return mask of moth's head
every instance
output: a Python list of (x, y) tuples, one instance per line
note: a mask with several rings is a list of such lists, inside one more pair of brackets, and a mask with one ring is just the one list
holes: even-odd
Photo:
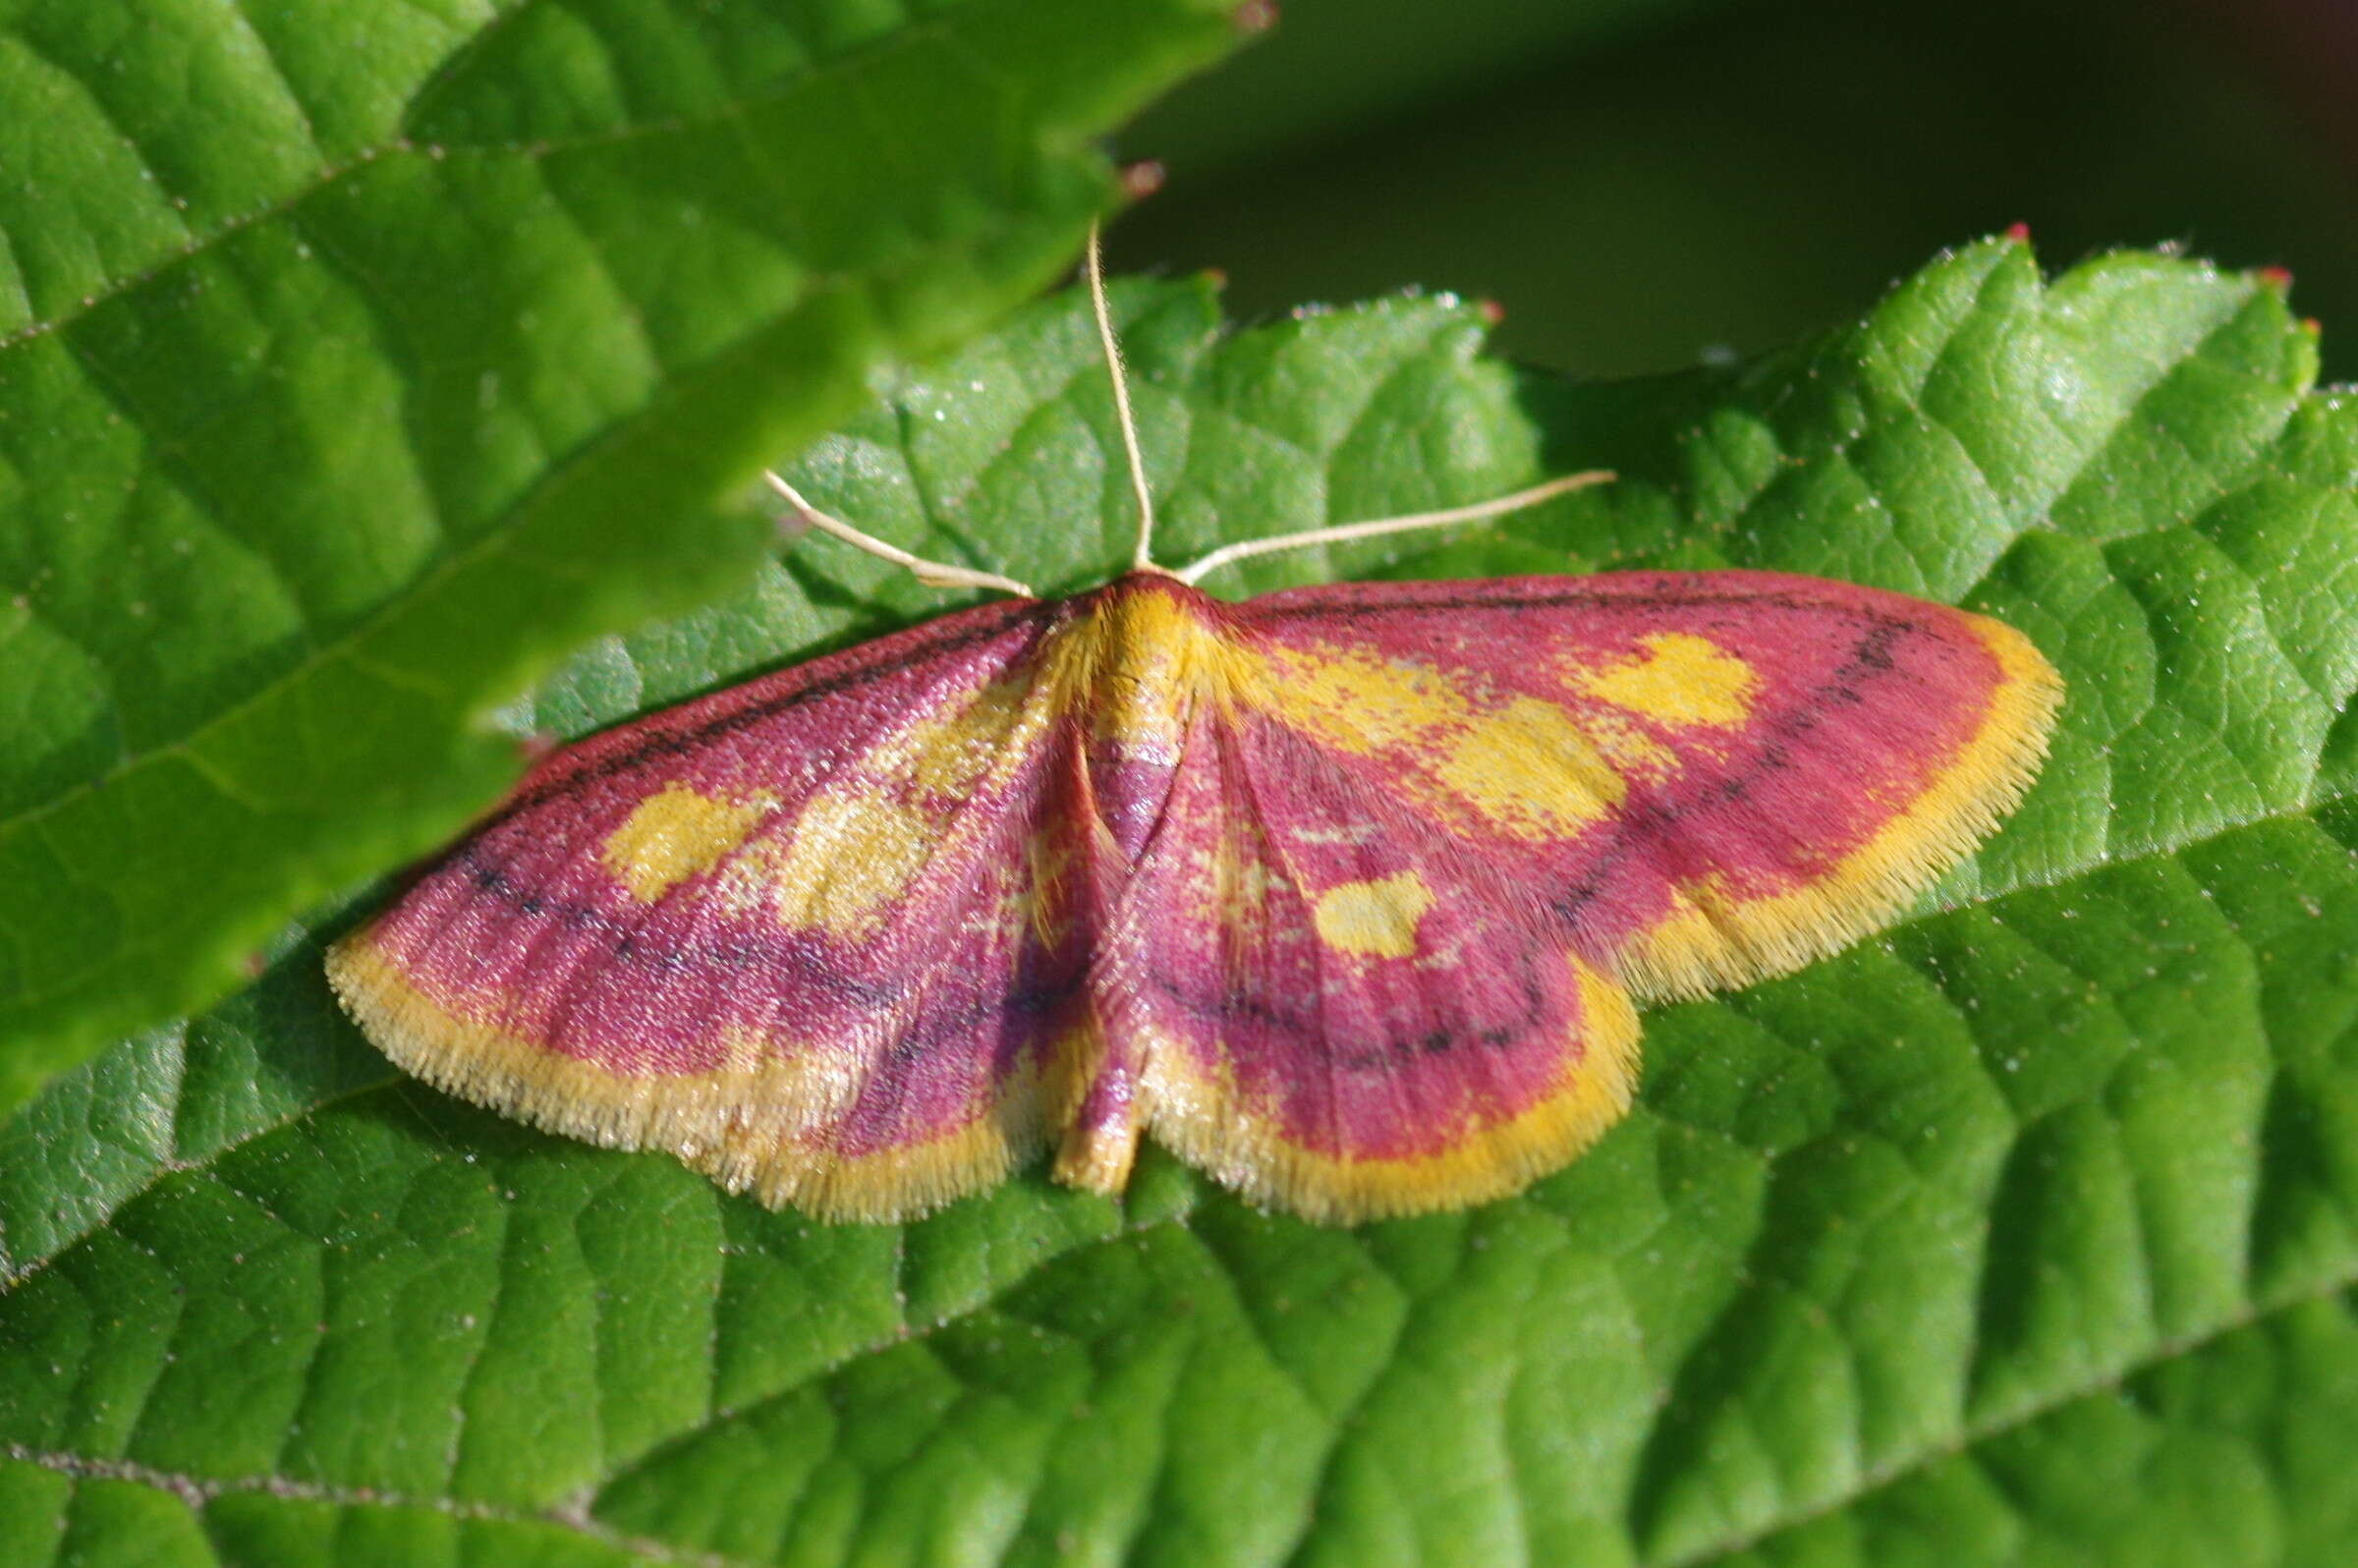
[(1190, 691), (1206, 681), (1225, 682), (1239, 637), (1233, 608), (1157, 567), (1134, 569), (1099, 588), (1065, 601), (1050, 661), (1055, 676), (1078, 700), (1111, 688)]

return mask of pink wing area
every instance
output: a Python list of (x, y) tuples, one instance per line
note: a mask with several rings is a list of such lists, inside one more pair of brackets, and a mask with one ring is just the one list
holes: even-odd
[(1196, 611), (1221, 649), (1196, 658), (1211, 675), (1154, 833), (1112, 919), (1096, 985), (1113, 1066), (1137, 1074), (1147, 1126), (1188, 1158), (1257, 1198), (1319, 1218), (1353, 1220), (1475, 1202), (1514, 1191), (1578, 1152), (1625, 1110), (1635, 1087), (1637, 1025), (1630, 995), (1686, 996), (1794, 968), (1880, 926), (2011, 809), (2037, 768), (2061, 687), (2021, 635), (1983, 617), (1881, 591), (1816, 580), (1732, 572), (1315, 588)]
[(1310, 588), (1237, 605), (1234, 622), (1261, 649), (1260, 712), (1330, 753), (1378, 771), (1459, 843), (1488, 852), (1547, 906), (1573, 950), (1646, 998), (1678, 997), (1749, 982), (1816, 959), (1883, 924), (2010, 811), (2036, 773), (2062, 692), (2056, 675), (2025, 637), (1990, 618), (1878, 589), (1768, 573), (1719, 572)]
[(665, 1148), (737, 1188), (836, 1217), (898, 1216), (991, 1183), (1039, 1148), (1061, 1039), (1079, 1026), (1089, 936), (1058, 873), (1071, 727), (1033, 671), (1054, 606), (1022, 600), (971, 610), (624, 725), (549, 758), (476, 834), (418, 875), (402, 898), (331, 954), (331, 976), (350, 1009), (393, 1059), (430, 1082), (551, 1129), (618, 1147)]
[(1335, 756), (1283, 725), (1250, 713), (1199, 716), (1158, 831), (1109, 924), (1098, 987), (1106, 1032), (1136, 1062), (1147, 1128), (1195, 1165), (1257, 1200), (1323, 1220), (1349, 1222), (1504, 1197), (1574, 1156), (1625, 1111), (1635, 1084), (1637, 1018), (1624, 990), (1573, 953), (1559, 924), (1513, 867), (1450, 836), (1391, 790), (1381, 770)]

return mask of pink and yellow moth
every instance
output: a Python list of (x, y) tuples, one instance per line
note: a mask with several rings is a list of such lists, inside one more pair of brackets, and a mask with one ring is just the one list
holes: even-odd
[(940, 582), (1011, 589), (994, 601), (612, 728), (544, 759), (492, 814), (329, 954), (335, 989), (373, 1041), (420, 1078), (546, 1128), (611, 1146), (667, 1150), (732, 1188), (831, 1218), (902, 1219), (996, 1182), (1045, 1148), (1061, 1181), (1118, 1195), (1145, 1132), (1255, 1202), (1340, 1223), (1509, 1196), (1577, 1155), (1628, 1109), (1638, 1078), (1638, 1002), (1692, 996), (1788, 971), (1878, 929), (2010, 811), (2040, 766), (2062, 684), (2029, 640), (1998, 621), (1842, 582), (1740, 571), (1319, 586), (1223, 603), (1191, 586), (1207, 571), (1260, 548), (1494, 516), (1605, 476), (1576, 476), (1474, 507), (1248, 542), (1172, 573), (1147, 559), (1151, 514), (1092, 243), (1091, 276), (1142, 521), (1136, 569), (1090, 593), (1044, 601), (1008, 580), (915, 560), (788, 495), (807, 520)]

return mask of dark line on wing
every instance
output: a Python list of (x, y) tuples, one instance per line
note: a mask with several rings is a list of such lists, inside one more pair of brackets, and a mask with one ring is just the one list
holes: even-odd
[(607, 941), (609, 958), (650, 973), (676, 973), (712, 966), (739, 972), (792, 967), (798, 978), (807, 974), (821, 981), (821, 988), (866, 1005), (885, 1006), (905, 992), (906, 987), (870, 985), (812, 961), (811, 942), (798, 943), (784, 936), (762, 941), (742, 936), (725, 941), (704, 941), (666, 946), (641, 942), (637, 923), (621, 921), (581, 903), (549, 897), (510, 878), (504, 868), (483, 860), (474, 839), (461, 844), (445, 858), (441, 868), (463, 872), (476, 889), (526, 918), (552, 922), (566, 928), (592, 932)]
[[(720, 968), (737, 973), (789, 970), (798, 984), (807, 981), (834, 997), (872, 1010), (889, 1010), (906, 998), (924, 977), (885, 983), (868, 982), (814, 959), (815, 939), (801, 941), (782, 935), (761, 940), (745, 934), (725, 941), (702, 940), (676, 945), (642, 944), (635, 925), (589, 907), (530, 892), (476, 854), (476, 845), (469, 841), (447, 858), (446, 866), (463, 870), (475, 887), (526, 917), (551, 921), (571, 929), (591, 931), (608, 940), (608, 958), (653, 975)], [(1018, 1017), (1051, 1013), (1080, 988), (1087, 965), (1075, 962), (1071, 978), (1011, 986), (1002, 1005), (970, 1007), (959, 1017), (972, 1025), (989, 1017)]]
[[(1856, 607), (1789, 591), (1698, 593), (1667, 590), (1657, 593), (1608, 592), (1591, 588), (1528, 596), (1461, 591), (1430, 598), (1390, 597), (1372, 603), (1344, 599), (1262, 606), (1263, 599), (1280, 596), (1275, 593), (1223, 606), (1237, 619), (1247, 621), (1319, 617), (1354, 618), (1395, 610), (1434, 611), (1586, 607), (1673, 608), (1769, 606), (1792, 610), (1875, 614)], [(1341, 589), (1370, 585), (1320, 585)]]
[[(654, 728), (664, 716), (662, 712), (621, 722), (600, 734), (613, 735), (638, 724), (650, 727), (641, 744), (509, 799), (471, 830), (477, 835), (520, 813), (592, 782), (634, 769), (652, 757), (689, 753), (820, 697), (835, 695), (903, 671), (928, 658), (957, 651), (996, 638), (1030, 618), (1045, 619), (1056, 610), (1056, 601), (1009, 601), (1005, 618), (952, 635), (920, 642), (889, 656), (862, 661), (770, 699), (714, 717), (684, 731), (666, 732)], [(834, 657), (845, 657), (860, 650), (856, 647)], [(593, 744), (594, 736), (574, 745)]]
[[(1822, 715), (1829, 708), (1858, 705), (1866, 700), (1864, 687), (1894, 667), (1890, 647), (1904, 635), (1924, 632), (1920, 623), (1859, 610), (1870, 624), (1843, 664), (1804, 700), (1769, 727), (1775, 738), (1746, 769), (1719, 782), (1713, 791), (1720, 805), (1741, 801), (1765, 777), (1794, 766), (1793, 754), (1800, 742), (1819, 727)], [(1550, 901), (1550, 908), (1568, 924), (1576, 925), (1584, 909), (1597, 898), (1622, 863), (1639, 848), (1639, 841), (1658, 841), (1683, 812), (1654, 805), (1629, 811), (1613, 822), (1607, 842), (1583, 880)]]
[[(1363, 1070), (1423, 1056), (1441, 1055), (1471, 1044), (1501, 1048), (1515, 1043), (1544, 1019), (1545, 994), (1534, 972), (1534, 955), (1527, 951), (1514, 954), (1524, 1005), (1520, 1018), (1474, 1027), (1429, 1029), (1415, 1036), (1392, 1036), (1338, 1048), (1337, 1062), (1342, 1067)], [(1302, 1039), (1319, 1033), (1306, 1006), (1286, 1004), (1265, 994), (1226, 990), (1208, 999), (1186, 990), (1168, 975), (1156, 975), (1151, 982), (1179, 1011), (1222, 1027), (1241, 1021)]]

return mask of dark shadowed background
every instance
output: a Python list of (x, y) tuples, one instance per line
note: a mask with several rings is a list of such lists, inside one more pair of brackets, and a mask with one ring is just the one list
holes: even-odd
[(1224, 270), (1231, 311), (1248, 320), (1309, 301), (1352, 300), (1415, 285), (1490, 298), (1506, 310), (1497, 345), (1517, 358), (1583, 372), (1618, 374), (1679, 366), (1715, 351), (1753, 352), (1851, 315), (1943, 246), (2026, 222), (2051, 270), (2114, 246), (2171, 244), (2230, 266), (2282, 265), (2295, 274), (2294, 306), (2324, 320), (2328, 377), (2358, 376), (2358, 5), (2348, 0), (1993, 0), (1966, 7), (1846, 0), (1285, 0), (1281, 24), (1253, 51), (1176, 93), (1120, 139), (1123, 155), (1164, 161), (1169, 185), (1123, 221), (1110, 243), (1116, 269)]

